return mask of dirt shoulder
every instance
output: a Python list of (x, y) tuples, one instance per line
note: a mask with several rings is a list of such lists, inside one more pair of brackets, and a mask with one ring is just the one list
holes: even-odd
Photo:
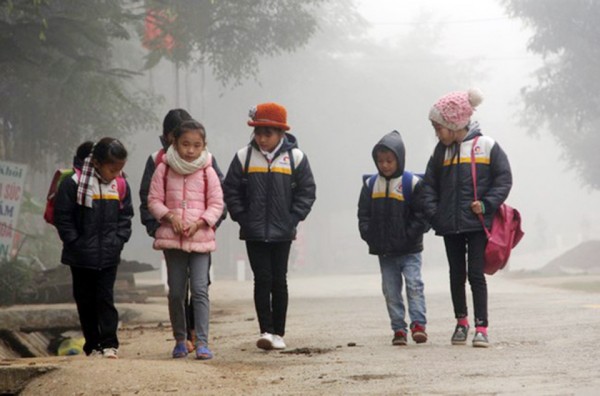
[(152, 312), (150, 322), (140, 317), (139, 323), (127, 323), (120, 331), (121, 359), (114, 361), (81, 357), (2, 362), (13, 365), (51, 365), (59, 368), (33, 379), (21, 394), (92, 395), (217, 394), (221, 395), (310, 394), (541, 394), (595, 394), (600, 387), (600, 294), (561, 290), (526, 279), (515, 279), (503, 276), (488, 278), (490, 293), (490, 335), (492, 347), (485, 349), (451, 346), (449, 342), (454, 323), (445, 273), (425, 273), (429, 342), (418, 346), (412, 343), (405, 347), (392, 347), (391, 332), (377, 274), (336, 278), (291, 279), (286, 353), (260, 351), (255, 346), (258, 331), (252, 300), (251, 282), (215, 282), (211, 289), (212, 310), (211, 329), (211, 346), (216, 356), (212, 361), (202, 362), (191, 359), (174, 360), (169, 357), (172, 346), (165, 299), (138, 308)]

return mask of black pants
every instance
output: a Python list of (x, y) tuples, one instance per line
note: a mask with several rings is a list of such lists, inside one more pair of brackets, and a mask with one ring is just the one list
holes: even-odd
[(114, 304), (114, 287), (117, 271), (117, 266), (99, 270), (71, 266), (73, 285), (73, 295), (76, 303), (82, 330), (85, 339), (84, 352), (88, 355), (94, 350), (101, 350), (105, 348), (119, 348), (119, 342), (117, 337), (118, 313)]
[(283, 336), (285, 332), (285, 327), (288, 303), (287, 272), (291, 241), (279, 242), (265, 242), (247, 241), (246, 246), (250, 263), (254, 276), (254, 301), (261, 333), (266, 332)]
[(487, 286), (484, 271), (484, 253), (487, 242), (486, 233), (482, 232), (472, 232), (454, 235), (448, 235), (444, 237), (446, 252), (449, 263), (450, 280), (451, 292), (455, 316), (457, 318), (466, 318), (468, 313), (467, 308), (465, 286), (467, 276), (470, 285), (473, 298), (475, 321), (476, 326), (488, 327), (487, 296)]

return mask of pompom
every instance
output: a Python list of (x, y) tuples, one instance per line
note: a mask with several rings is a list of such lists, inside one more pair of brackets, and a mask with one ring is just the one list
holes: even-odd
[(481, 104), (483, 100), (483, 95), (481, 91), (475, 88), (472, 88), (468, 90), (468, 94), (469, 102), (473, 108), (475, 108)]

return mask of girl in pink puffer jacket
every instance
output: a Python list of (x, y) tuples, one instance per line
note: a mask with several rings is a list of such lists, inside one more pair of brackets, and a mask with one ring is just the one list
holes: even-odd
[(176, 344), (172, 354), (175, 359), (187, 356), (186, 339), (187, 334), (185, 308), (186, 285), (189, 281), (193, 306), (196, 336), (196, 358), (201, 360), (212, 359), (212, 354), (208, 347), (209, 302), (208, 294), (209, 274), (209, 253), (216, 249), (214, 226), (220, 218), (224, 207), (222, 190), (219, 178), (212, 166), (211, 155), (206, 148), (206, 134), (203, 125), (193, 119), (182, 123), (174, 132), (174, 141), (167, 151), (163, 161), (157, 167), (153, 175), (148, 198), (148, 209), (161, 224), (155, 235), (154, 249), (164, 250), (166, 261), (169, 291), (168, 295), (170, 319)]

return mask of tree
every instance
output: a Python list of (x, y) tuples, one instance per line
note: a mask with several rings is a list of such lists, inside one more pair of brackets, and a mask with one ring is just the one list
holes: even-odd
[(290, 52), (305, 44), (317, 29), (317, 17), (318, 6), (327, 0), (184, 0), (175, 2), (160, 0), (146, 0), (147, 13), (151, 20), (146, 22), (146, 32), (149, 28), (155, 31), (145, 44), (151, 51), (147, 59), (146, 67), (151, 68), (164, 58), (179, 64), (206, 65), (212, 69), (212, 74), (223, 84), (233, 83), (240, 84), (243, 79), (257, 74), (259, 57), (279, 55), (283, 52)]
[(597, 21), (600, 17), (600, 3), (592, 0), (502, 0), (510, 15), (524, 20), (535, 32), (528, 45), (529, 50), (544, 57), (545, 63), (536, 73), (537, 81), (536, 85), (523, 88), (522, 93), (525, 107), (523, 120), (532, 132), (547, 127), (561, 145), (569, 162), (580, 174), (584, 183), (595, 189), (600, 189), (600, 156), (597, 151), (600, 146), (600, 135), (597, 130), (600, 120), (600, 81), (596, 76), (600, 68), (600, 48), (597, 44), (600, 38), (600, 26)]
[(140, 20), (118, 0), (93, 0), (82, 2), (74, 0), (13, 0), (0, 2), (0, 121), (0, 148), (4, 149), (3, 158), (28, 162), (35, 169), (42, 170), (56, 157), (70, 160), (74, 148), (82, 139), (107, 135), (121, 137), (131, 131), (155, 121), (151, 113), (151, 99), (142, 92), (131, 93), (127, 84), (134, 72), (114, 66), (111, 52), (116, 41), (131, 39), (127, 25)]

